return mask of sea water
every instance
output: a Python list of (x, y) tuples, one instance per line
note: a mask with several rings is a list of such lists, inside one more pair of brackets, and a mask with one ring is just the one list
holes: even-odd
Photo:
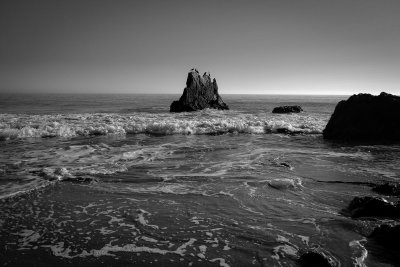
[[(398, 181), (400, 174), (400, 146), (355, 144), (322, 140), (322, 132), (338, 102), (347, 96), (280, 96), (226, 95), (222, 98), (231, 107), (229, 111), (207, 110), (189, 113), (169, 113), (169, 104), (180, 96), (174, 95), (8, 95), (0, 97), (0, 260), (3, 265), (25, 265), (48, 266), (73, 264), (85, 266), (110, 265), (119, 266), (296, 266), (299, 255), (311, 248), (319, 248), (331, 256), (340, 266), (390, 266), (380, 254), (366, 248), (367, 236), (380, 221), (353, 220), (340, 213), (355, 196), (373, 195), (371, 184), (386, 181)], [(305, 112), (295, 114), (273, 114), (271, 109), (281, 105), (301, 105)]]

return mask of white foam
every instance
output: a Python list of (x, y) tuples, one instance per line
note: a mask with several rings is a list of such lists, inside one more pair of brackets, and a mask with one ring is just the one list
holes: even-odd
[(41, 236), (38, 232), (32, 231), (34, 230), (25, 229), (18, 233), (16, 234), (22, 237), (18, 240), (20, 244), (20, 247), (23, 249), (30, 246), (32, 245), (29, 243), (36, 242), (41, 238)]
[(228, 192), (221, 191), (217, 194), (219, 195), (223, 195), (231, 197), (235, 196), (233, 194)]
[(118, 218), (114, 216), (108, 214), (108, 215), (105, 216), (109, 216), (111, 218), (108, 222), (109, 225), (110, 223), (110, 225), (114, 223), (115, 222), (119, 223), (120, 222), (125, 220), (122, 218)]
[(90, 253), (89, 253), (85, 250), (84, 250), (80, 253), (78, 253), (74, 255), (70, 255), (73, 251), (69, 248), (65, 248), (64, 246), (64, 242), (59, 242), (54, 245), (41, 245), (41, 247), (48, 248), (50, 248), (54, 256), (66, 258), (70, 259), (74, 258), (83, 257), (81, 258), (86, 257), (94, 254)]
[(201, 113), (187, 114), (166, 113), (162, 114), (142, 113), (120, 114), (109, 113), (95, 114), (69, 114), (47, 115), (24, 115), (0, 114), (0, 140), (33, 137), (66, 137), (98, 135), (120, 135), (144, 133), (169, 135), (174, 134), (199, 134), (232, 133), (262, 134), (272, 132), (278, 132), (283, 129), (289, 132), (313, 133), (321, 133), (327, 122), (327, 118), (322, 118), (308, 114), (303, 114), (288, 116), (274, 116), (267, 114), (259, 116), (234, 112), (226, 112), (216, 113), (212, 111), (199, 112)]
[(230, 267), (230, 265), (226, 263), (225, 259), (221, 258), (215, 258), (208, 261), (213, 262), (219, 261), (217, 262), (219, 262), (219, 266), (224, 267)]
[[(23, 159), (23, 163), (13, 169), (14, 173), (18, 171), (19, 176), (36, 178), (38, 175), (48, 181), (72, 180), (83, 181), (95, 181), (93, 175), (103, 174), (107, 175), (119, 172), (126, 172), (130, 167), (137, 166), (142, 166), (145, 164), (152, 164), (153, 161), (164, 159), (171, 155), (171, 149), (165, 145), (157, 145), (144, 147), (136, 144), (119, 146), (110, 146), (100, 143), (101, 144), (83, 145), (77, 145), (65, 147), (52, 147), (41, 149), (31, 150), (27, 150), (21, 153), (11, 155), (10, 162), (17, 162)], [(23, 185), (17, 184), (12, 192), (21, 191), (25, 188), (18, 189)], [(5, 195), (1, 192), (5, 187), (3, 186), (0, 190), (0, 195)], [(35, 166), (46, 166), (44, 167), (33, 167)], [(41, 184), (35, 183), (38, 187)]]
[(194, 224), (198, 224), (196, 225), (200, 224), (200, 219), (199, 221), (198, 217), (195, 216), (191, 218), (190, 217), (190, 221), (194, 223)]
[(142, 236), (141, 239), (145, 240), (145, 241), (154, 243), (158, 243), (158, 240), (148, 237), (144, 236)]
[(197, 240), (193, 238), (189, 238), (191, 239), (179, 247), (175, 250), (175, 253), (180, 255), (183, 256), (186, 251), (186, 248), (189, 246), (193, 245), (196, 240), (197, 242)]
[[(89, 252), (84, 250), (80, 253), (76, 253), (75, 255), (71, 254), (76, 251), (64, 246), (64, 242), (59, 242), (54, 245), (43, 245), (40, 247), (49, 247), (51, 250), (54, 256), (72, 259), (72, 258), (94, 256), (94, 257), (107, 256), (115, 256), (112, 252), (126, 252), (139, 253), (143, 252), (148, 253), (165, 255), (168, 254), (176, 254), (184, 257), (187, 247), (192, 245), (197, 239), (192, 238), (180, 246), (175, 250), (166, 250), (157, 248), (153, 248), (144, 246), (137, 246), (134, 244), (127, 244), (123, 246), (111, 245), (110, 243), (106, 245), (100, 249), (94, 249)], [(149, 238), (145, 241), (153, 240), (153, 239)]]
[[(32, 179), (32, 180), (26, 183), (16, 184), (18, 183), (11, 183), (3, 184), (0, 188), (0, 199), (3, 199), (15, 197), (19, 195), (25, 194), (48, 186), (53, 184), (55, 183), (51, 181), (47, 181), (36, 179)], [(28, 177), (31, 178), (33, 177)]]
[(110, 230), (105, 228), (106, 227), (101, 227), (103, 228), (98, 229), (101, 234), (103, 235), (107, 235), (115, 232), (114, 230)]
[(284, 257), (288, 256), (297, 257), (297, 254), (298, 250), (294, 245), (284, 244), (285, 245), (281, 245), (274, 247), (273, 252), (275, 253), (271, 257), (279, 261), (280, 257)]
[(208, 248), (204, 245), (201, 245), (200, 244), (199, 249), (201, 253), (205, 253), (207, 249)]
[(49, 180), (62, 180), (70, 178), (70, 179), (77, 178), (69, 172), (65, 167), (57, 168), (59, 167), (46, 167), (41, 170), (42, 176)]
[(207, 248), (205, 245), (200, 245), (199, 248), (200, 253), (197, 254), (198, 257), (202, 259), (205, 259), (205, 255)]
[(139, 209), (138, 212), (138, 216), (136, 220), (138, 222), (144, 226), (149, 227), (154, 229), (158, 229), (160, 228), (156, 225), (153, 225), (149, 224), (148, 220), (144, 218), (145, 213), (147, 215), (151, 215), (150, 213), (142, 209)]
[(353, 259), (354, 266), (359, 267), (366, 267), (366, 264), (364, 263), (368, 255), (368, 252), (364, 246), (363, 243), (365, 243), (368, 241), (364, 238), (360, 240), (354, 240), (350, 242), (349, 243), (350, 248), (353, 250), (353, 255), (352, 259)]
[(98, 250), (91, 250), (91, 254), (96, 257), (103, 256), (113, 256), (115, 255), (109, 253), (112, 252), (132, 252), (136, 253), (141, 252), (145, 252), (149, 253), (165, 255), (169, 253), (175, 253), (174, 251), (170, 251), (157, 248), (152, 248), (143, 246), (139, 247), (133, 244), (126, 244), (128, 245), (120, 246), (115, 246), (107, 245), (102, 248)]
[(297, 235), (302, 241), (304, 244), (308, 246), (309, 244), (309, 242), (310, 238), (308, 236), (298, 235)]
[(196, 194), (206, 196), (208, 196), (204, 191), (198, 190), (184, 184), (180, 184), (172, 183), (170, 184), (165, 183), (161, 184), (158, 184), (158, 185), (139, 188), (128, 188), (131, 192), (144, 193), (152, 193), (159, 194), (161, 193), (166, 194), (183, 195), (192, 194)]
[(288, 240), (287, 238), (280, 235), (277, 236), (277, 241), (280, 242), (289, 242), (289, 238)]
[(223, 248), (223, 250), (230, 250), (231, 248), (229, 246), (229, 241), (227, 240), (225, 240), (225, 244)]

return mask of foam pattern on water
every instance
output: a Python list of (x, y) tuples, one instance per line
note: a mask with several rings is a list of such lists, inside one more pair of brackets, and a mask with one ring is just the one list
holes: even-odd
[(119, 172), (125, 172), (130, 167), (134, 166), (151, 165), (155, 159), (163, 159), (172, 153), (164, 146), (143, 147), (139, 145), (124, 145), (120, 147), (115, 147), (109, 146), (103, 143), (90, 145), (72, 145), (62, 148), (56, 147), (42, 150), (30, 151), (26, 151), (22, 157), (24, 158), (23, 165), (19, 168), (15, 168), (15, 173), (21, 175), (29, 175), (34, 174), (42, 177), (48, 180), (61, 180), (93, 177), (97, 175), (107, 175)]
[(235, 111), (204, 110), (200, 112), (175, 114), (171, 113), (154, 114), (148, 113), (117, 114), (111, 113), (42, 115), (28, 115), (0, 114), (0, 140), (34, 137), (66, 137), (100, 135), (115, 135), (138, 134), (142, 133), (160, 135), (185, 134), (212, 134), (235, 133), (257, 134), (274, 133), (293, 133), (316, 134), (322, 133), (328, 118), (305, 113), (299, 114), (261, 114), (255, 115), (242, 113)]

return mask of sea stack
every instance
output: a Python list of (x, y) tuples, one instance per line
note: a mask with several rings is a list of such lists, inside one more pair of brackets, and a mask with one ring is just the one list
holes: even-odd
[(323, 132), (324, 139), (331, 139), (351, 141), (363, 140), (386, 141), (400, 141), (400, 97), (383, 92), (379, 96), (375, 96), (368, 94), (360, 94), (351, 96), (348, 100), (339, 102), (336, 107), (335, 110)]
[(188, 74), (185, 88), (182, 95), (178, 101), (173, 101), (170, 107), (170, 112), (187, 112), (205, 109), (205, 108), (209, 108), (223, 110), (229, 110), (228, 106), (224, 103), (222, 99), (218, 93), (218, 87), (217, 83), (215, 79), (211, 80), (210, 73), (204, 73), (203, 76), (200, 75), (197, 69), (192, 69)]

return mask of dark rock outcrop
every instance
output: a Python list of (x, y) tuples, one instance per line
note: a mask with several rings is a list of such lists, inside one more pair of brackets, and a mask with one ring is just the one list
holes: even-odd
[(360, 94), (351, 96), (348, 100), (339, 102), (336, 107), (335, 110), (323, 132), (324, 139), (351, 140), (357, 140), (396, 141), (400, 140), (400, 97), (382, 92), (379, 96), (375, 96), (368, 94)]
[(383, 246), (388, 247), (392, 249), (395, 248), (399, 248), (400, 250), (400, 225), (393, 226), (384, 224), (374, 229), (369, 238), (373, 239), (379, 243)]
[(372, 190), (376, 192), (381, 194), (388, 195), (400, 196), (400, 185), (396, 183), (385, 183), (378, 185), (374, 186)]
[(173, 101), (170, 107), (170, 112), (187, 112), (199, 110), (207, 108), (225, 110), (229, 109), (228, 107), (222, 100), (218, 93), (218, 87), (217, 83), (215, 79), (211, 80), (210, 74), (204, 73), (202, 77), (196, 69), (192, 69), (188, 74), (186, 83), (186, 87), (182, 95), (178, 101)]
[(400, 258), (400, 241), (400, 225), (393, 226), (386, 224), (384, 224), (375, 228), (368, 238), (368, 242), (366, 243), (365, 247), (368, 251), (368, 255), (378, 259), (382, 262), (382, 266), (399, 266)]
[(355, 197), (351, 202), (346, 210), (344, 210), (344, 213), (349, 215), (354, 218), (365, 217), (375, 217), (396, 218), (400, 218), (400, 205), (390, 202), (383, 198), (375, 197)]
[(295, 105), (297, 106), (285, 106), (275, 107), (272, 112), (273, 113), (298, 113), (304, 110), (299, 106)]
[(299, 261), (300, 266), (307, 267), (330, 267), (337, 266), (337, 264), (335, 264), (335, 260), (330, 257), (330, 256), (325, 254), (325, 253), (317, 251), (308, 251), (300, 256)]

